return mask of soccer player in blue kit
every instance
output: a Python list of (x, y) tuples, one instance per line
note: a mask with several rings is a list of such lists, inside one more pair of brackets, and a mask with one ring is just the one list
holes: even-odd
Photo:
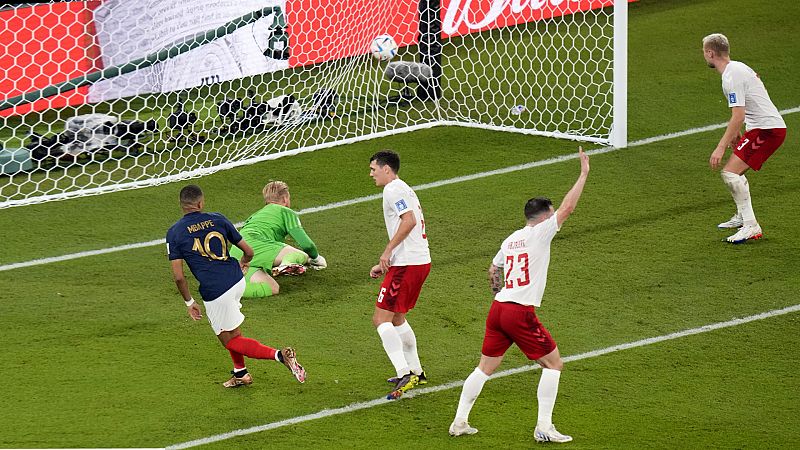
[[(247, 244), (231, 222), (223, 214), (203, 212), (204, 198), (202, 190), (197, 185), (189, 185), (180, 190), (180, 202), (184, 216), (169, 229), (166, 237), (167, 251), (176, 285), (186, 304), (189, 316), (194, 320), (202, 319), (201, 310), (190, 294), (183, 267), (184, 260), (200, 284), (199, 289), (210, 324), (223, 346), (229, 350), (234, 365), (233, 376), (222, 385), (227, 388), (252, 384), (252, 377), (248, 372), (244, 363), (244, 356), (256, 359), (273, 359), (283, 363), (301, 384), (305, 381), (306, 371), (297, 361), (295, 352), (290, 346), (279, 350), (263, 345), (259, 341), (242, 336), (240, 329), (245, 317), (241, 312), (241, 300), (245, 287), (243, 273), (247, 272), (249, 263), (253, 256), (253, 249)], [(244, 253), (240, 262), (230, 256), (229, 250), (232, 243)]]

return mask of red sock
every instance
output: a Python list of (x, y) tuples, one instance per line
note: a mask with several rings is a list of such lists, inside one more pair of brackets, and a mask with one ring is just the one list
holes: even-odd
[(226, 347), (229, 351), (238, 353), (247, 357), (257, 359), (275, 359), (276, 349), (264, 345), (254, 339), (247, 338), (243, 336), (237, 336), (229, 341)]
[(238, 371), (239, 370), (245, 368), (244, 357), (242, 354), (232, 350), (229, 350), (232, 359), (234, 364), (234, 370)]

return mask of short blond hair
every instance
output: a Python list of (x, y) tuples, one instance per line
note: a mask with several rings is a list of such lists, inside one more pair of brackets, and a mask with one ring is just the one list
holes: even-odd
[(728, 55), (730, 50), (730, 45), (728, 39), (725, 35), (719, 33), (715, 33), (707, 36), (703, 38), (703, 48), (708, 49), (713, 51), (719, 55)]
[(265, 185), (262, 191), (265, 203), (280, 203), (283, 199), (289, 195), (288, 185), (282, 181), (272, 181)]

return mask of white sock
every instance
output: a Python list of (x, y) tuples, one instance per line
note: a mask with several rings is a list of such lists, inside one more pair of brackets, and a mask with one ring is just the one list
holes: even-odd
[(457, 410), (455, 421), (468, 421), (469, 414), (486, 381), (490, 377), (477, 368), (468, 376), (464, 383)]
[(742, 217), (744, 225), (756, 225), (757, 223), (751, 201), (749, 186), (749, 182), (745, 176), (725, 171), (721, 171), (721, 175), (735, 202), (739, 213)]
[(402, 342), (404, 356), (412, 372), (419, 376), (422, 372), (422, 368), (418, 354), (415, 334), (407, 320), (402, 325), (394, 327)]
[(558, 386), (561, 372), (557, 370), (543, 368), (537, 392), (538, 408), (538, 416), (537, 427), (548, 428), (552, 425), (552, 415), (558, 391)]
[(398, 377), (401, 377), (411, 371), (403, 353), (403, 343), (395, 328), (391, 322), (384, 322), (377, 327), (377, 331), (382, 341), (383, 346), (395, 369)]

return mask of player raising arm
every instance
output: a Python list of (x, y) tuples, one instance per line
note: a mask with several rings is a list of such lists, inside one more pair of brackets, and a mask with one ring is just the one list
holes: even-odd
[(550, 246), (552, 239), (577, 205), (589, 173), (589, 160), (583, 150), (579, 149), (581, 172), (575, 184), (564, 198), (558, 210), (554, 211), (550, 200), (542, 197), (532, 198), (525, 204), (526, 227), (516, 231), (504, 240), (489, 269), (489, 278), (494, 297), (486, 322), (486, 328), (479, 365), (469, 376), (464, 383), (455, 418), (449, 429), (450, 435), (455, 436), (474, 434), (479, 431), (468, 424), (468, 417), (474, 403), (490, 375), (499, 367), (508, 348), (515, 343), (530, 360), (536, 360), (543, 369), (537, 391), (538, 407), (538, 419), (534, 434), (535, 441), (569, 442), (573, 438), (558, 432), (552, 422), (552, 414), (556, 399), (563, 362), (556, 343), (536, 315), (535, 309), (541, 305), (550, 258)]
[[(168, 230), (166, 238), (168, 256), (176, 285), (186, 304), (189, 316), (194, 320), (199, 320), (202, 316), (200, 308), (190, 294), (183, 267), (184, 260), (200, 284), (199, 289), (210, 324), (221, 343), (228, 350), (233, 361), (233, 376), (222, 385), (227, 388), (252, 384), (252, 377), (248, 372), (244, 363), (244, 356), (256, 359), (273, 359), (284, 364), (301, 384), (306, 379), (305, 369), (297, 362), (294, 350), (290, 346), (278, 351), (241, 335), (240, 327), (245, 317), (241, 312), (240, 300), (245, 288), (243, 276), (253, 255), (253, 250), (242, 238), (231, 222), (223, 214), (203, 212), (204, 197), (201, 189), (195, 185), (188, 185), (180, 191), (180, 204), (185, 215)], [(242, 251), (243, 257), (239, 262), (228, 253), (231, 242)]]

